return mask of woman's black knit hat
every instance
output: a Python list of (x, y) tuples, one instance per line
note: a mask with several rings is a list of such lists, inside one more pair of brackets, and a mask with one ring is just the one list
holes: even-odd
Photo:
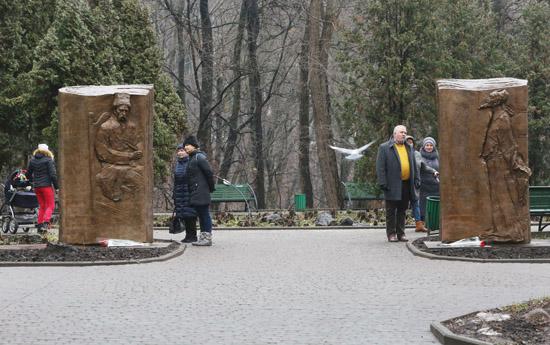
[(191, 135), (192, 136), (188, 136), (183, 142), (183, 146), (190, 145), (194, 146), (195, 148), (199, 148), (199, 144), (195, 136)]

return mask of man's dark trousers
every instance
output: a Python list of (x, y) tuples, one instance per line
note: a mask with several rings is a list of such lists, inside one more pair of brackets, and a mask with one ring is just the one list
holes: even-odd
[(402, 181), (401, 200), (385, 200), (386, 214), (386, 230), (388, 238), (391, 234), (396, 234), (399, 238), (404, 235), (405, 227), (405, 223), (406, 211), (408, 208), (410, 200), (410, 180), (405, 180), (407, 181)]

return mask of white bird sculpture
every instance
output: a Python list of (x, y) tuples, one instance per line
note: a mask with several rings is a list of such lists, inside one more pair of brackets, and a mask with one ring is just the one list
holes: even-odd
[(352, 160), (356, 160), (364, 156), (362, 153), (364, 151), (375, 142), (377, 141), (375, 140), (357, 149), (348, 149), (332, 146), (330, 145), (328, 146), (338, 152), (340, 152), (346, 154), (345, 159)]

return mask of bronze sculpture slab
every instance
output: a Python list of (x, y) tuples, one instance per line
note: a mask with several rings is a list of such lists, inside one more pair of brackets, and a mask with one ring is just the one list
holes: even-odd
[(61, 183), (60, 194), (60, 242), (74, 244), (94, 244), (100, 238), (128, 239), (140, 242), (153, 242), (152, 219), (153, 167), (152, 129), (153, 123), (153, 99), (154, 93), (152, 85), (116, 85), (114, 86), (84, 86), (66, 87), (59, 90), (59, 171)]
[(439, 122), (440, 162), (441, 183), (440, 187), (441, 199), (441, 236), (443, 241), (453, 241), (474, 236), (493, 242), (530, 243), (530, 224), (528, 198), (528, 179), (531, 173), (528, 167), (527, 126), (527, 106), (528, 96), (527, 81), (513, 78), (495, 78), (493, 79), (469, 80), (446, 79), (437, 81), (437, 98)]

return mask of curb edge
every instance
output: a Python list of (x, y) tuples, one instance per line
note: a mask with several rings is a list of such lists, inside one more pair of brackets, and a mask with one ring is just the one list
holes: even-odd
[(460, 261), (468, 262), (485, 263), (550, 263), (550, 259), (485, 259), (473, 258), (459, 257), (439, 255), (424, 252), (420, 250), (413, 245), (412, 242), (407, 242), (406, 246), (412, 254), (421, 257), (434, 260)]
[(108, 266), (132, 264), (142, 264), (166, 261), (182, 255), (188, 246), (180, 244), (180, 246), (175, 250), (161, 256), (148, 258), (131, 260), (101, 261), (69, 261), (61, 262), (57, 261), (47, 262), (19, 262), (15, 261), (7, 262), (0, 262), (0, 267), (40, 267), (38, 266), (47, 267), (68, 267), (91, 266)]
[(430, 330), (434, 336), (438, 339), (441, 344), (446, 345), (494, 345), (491, 343), (458, 335), (452, 332), (440, 322), (434, 322), (430, 324)]

